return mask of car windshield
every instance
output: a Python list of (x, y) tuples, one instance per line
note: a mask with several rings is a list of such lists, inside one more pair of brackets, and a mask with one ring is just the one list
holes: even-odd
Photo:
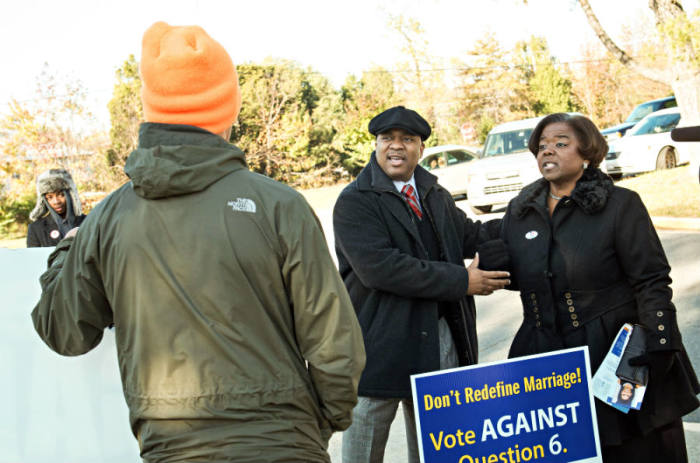
[(483, 152), (485, 157), (511, 154), (528, 150), (528, 141), (533, 129), (529, 128), (514, 131), (491, 134), (488, 135)]
[(659, 133), (669, 132), (671, 130), (679, 123), (680, 117), (680, 113), (673, 113), (671, 114), (667, 114), (651, 117), (647, 119), (642, 123), (637, 126), (631, 131), (631, 135), (639, 135)]
[(649, 114), (655, 111), (654, 104), (648, 103), (646, 104), (641, 104), (636, 107), (629, 116), (626, 120), (626, 122), (635, 122), (635, 123), (639, 121)]
[(429, 170), (439, 169), (444, 167), (469, 161), (477, 157), (476, 155), (465, 150), (451, 150), (449, 151), (444, 151), (432, 154), (421, 160), (419, 164), (426, 169)]
[(441, 168), (445, 166), (446, 162), (443, 156), (443, 152), (439, 152), (431, 155), (427, 157), (420, 161), (420, 165), (426, 169), (429, 170), (437, 169)]
[(459, 150), (453, 150), (447, 152), (447, 165), (451, 165), (469, 161), (475, 158), (475, 155), (465, 151)]

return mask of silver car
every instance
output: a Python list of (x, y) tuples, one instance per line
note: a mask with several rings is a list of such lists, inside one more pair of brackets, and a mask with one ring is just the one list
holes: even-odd
[(646, 116), (633, 127), (621, 138), (610, 143), (608, 153), (606, 157), (606, 164), (608, 172), (613, 178), (655, 170), (672, 168), (690, 161), (693, 151), (698, 149), (700, 143), (696, 142), (684, 143), (673, 141), (670, 133), (681, 121), (681, 116), (679, 108), (675, 107), (654, 112)]
[(470, 162), (478, 158), (477, 150), (473, 148), (460, 145), (443, 145), (439, 146), (431, 147), (425, 149), (423, 155), (419, 161), (420, 165), (438, 177), (438, 182), (451, 193), (452, 196), (457, 200), (466, 198), (467, 190), (467, 179), (466, 168)]

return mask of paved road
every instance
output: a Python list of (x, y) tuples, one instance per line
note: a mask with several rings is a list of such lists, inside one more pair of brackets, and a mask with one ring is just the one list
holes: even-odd
[[(697, 371), (700, 372), (700, 273), (697, 266), (700, 261), (700, 232), (658, 231), (672, 268), (671, 276), (673, 280), (674, 302), (678, 311), (678, 321), (688, 353)], [(521, 306), (517, 292), (502, 291), (487, 297), (477, 297), (477, 323), (480, 351), (480, 361), (485, 362), (506, 359), (509, 345), (520, 323), (521, 317)], [(385, 456), (385, 463), (402, 463), (406, 462), (405, 435), (402, 414), (400, 410), (392, 426)], [(700, 409), (685, 417), (687, 445), (690, 453), (690, 462), (700, 462)], [(336, 433), (330, 441), (329, 452), (334, 463), (341, 463), (341, 435)], [(329, 246), (333, 249), (331, 211), (317, 211), (329, 241)], [(485, 220), (502, 216), (502, 210), (495, 213), (475, 216), (463, 200), (457, 204), (466, 211), (470, 217)]]

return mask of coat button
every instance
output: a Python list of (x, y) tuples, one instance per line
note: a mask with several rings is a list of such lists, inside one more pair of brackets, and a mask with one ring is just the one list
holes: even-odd
[(532, 298), (530, 299), (534, 299), (532, 300), (536, 299), (536, 295), (535, 293), (531, 293), (530, 297)]
[(665, 338), (662, 338), (658, 341), (663, 345), (667, 343), (665, 342), (667, 342)]
[(572, 296), (570, 292), (566, 292), (564, 295), (566, 299), (571, 299)]
[(535, 318), (538, 319), (540, 318), (540, 315), (539, 314), (535, 314)]
[(571, 306), (568, 309), (570, 313), (576, 312), (575, 311), (575, 307)]
[(576, 320), (577, 319), (577, 315), (574, 313), (573, 312), (570, 316), (572, 320)]
[(536, 324), (537, 327), (541, 327), (541, 322), (539, 321), (537, 321)]
[(428, 333), (426, 331), (422, 331), (421, 334), (422, 337), (428, 337)]
[(572, 322), (572, 326), (576, 328), (579, 326), (579, 322), (575, 320)]
[(657, 317), (659, 317), (659, 318), (663, 316), (663, 312), (661, 311), (657, 311)]
[(658, 330), (660, 331), (664, 331), (665, 327), (663, 324), (659, 324), (661, 325), (658, 325)]

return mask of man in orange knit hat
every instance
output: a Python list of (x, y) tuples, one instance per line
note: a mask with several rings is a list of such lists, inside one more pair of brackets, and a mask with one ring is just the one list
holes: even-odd
[(331, 432), (348, 428), (365, 359), (362, 337), (349, 297), (328, 252), (319, 223), (302, 196), (286, 186), (247, 170), (243, 152), (228, 142), (232, 123), (236, 120), (241, 102), (236, 70), (227, 52), (199, 26), (174, 27), (159, 21), (144, 34), (141, 67), (145, 123), (140, 126), (138, 148), (129, 156), (124, 170), (132, 181), (112, 193), (93, 210), (77, 233), (59, 243), (41, 280), (43, 294), (32, 315), (36, 331), (53, 350), (64, 355), (80, 355), (99, 345), (104, 329), (114, 323), (123, 388), (134, 434), (139, 440), (143, 461), (330, 462), (326, 449)]

